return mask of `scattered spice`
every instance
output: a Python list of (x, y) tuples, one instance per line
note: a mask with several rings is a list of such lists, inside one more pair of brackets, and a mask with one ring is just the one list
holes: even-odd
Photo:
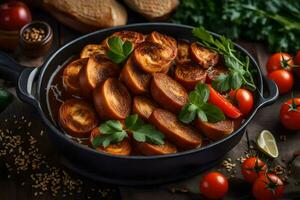
[(46, 36), (46, 31), (42, 28), (32, 27), (30, 27), (26, 29), (23, 34), (23, 37), (26, 41), (31, 42), (39, 42), (43, 40)]
[[(11, 119), (7, 119), (6, 122), (5, 127), (15, 127), (11, 129), (0, 129), (0, 160), (4, 163), (3, 168), (7, 173), (7, 179), (13, 178), (21, 187), (32, 187), (32, 196), (41, 196), (47, 194), (56, 197), (61, 197), (73, 199), (76, 195), (80, 195), (84, 190), (86, 193), (86, 182), (80, 178), (74, 175), (55, 163), (53, 163), (43, 151), (39, 148), (47, 138), (43, 138), (44, 133), (43, 129), (35, 134), (31, 133), (30, 130), (32, 123), (30, 120), (26, 120), (24, 116), (18, 117), (15, 114)], [(113, 199), (113, 197), (116, 192), (114, 189), (101, 186), (100, 187), (96, 186), (96, 189), (92, 187), (92, 191), (88, 194), (95, 199), (100, 197), (109, 199)]]

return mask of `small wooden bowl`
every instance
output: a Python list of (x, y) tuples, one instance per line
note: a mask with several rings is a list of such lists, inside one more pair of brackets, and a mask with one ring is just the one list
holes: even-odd
[(19, 31), (14, 31), (0, 30), (0, 49), (4, 50), (11, 51), (15, 50), (18, 46), (19, 35)]
[[(50, 49), (52, 45), (53, 37), (53, 33), (52, 29), (49, 24), (43, 21), (34, 21), (30, 23), (29, 23), (23, 27), (20, 31), (19, 40), (20, 48), (23, 54), (29, 57), (37, 57), (45, 55)], [(46, 31), (45, 32), (45, 36), (42, 40), (38, 41), (29, 41), (25, 39), (23, 33), (30, 28), (41, 28)]]

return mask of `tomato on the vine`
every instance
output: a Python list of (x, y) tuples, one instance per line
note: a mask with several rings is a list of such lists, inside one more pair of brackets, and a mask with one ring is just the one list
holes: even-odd
[(300, 98), (292, 98), (284, 103), (281, 107), (280, 114), (280, 120), (284, 127), (291, 130), (300, 130)]
[(251, 158), (247, 158), (242, 164), (242, 169), (241, 171), (244, 178), (247, 182), (254, 183), (257, 178), (261, 175), (265, 174), (265, 173), (267, 169), (267, 165), (261, 160), (257, 157), (249, 157)]
[(293, 74), (292, 73), (285, 70), (278, 70), (274, 71), (269, 74), (268, 73), (268, 77), (276, 83), (278, 87), (280, 95), (288, 92), (292, 89), (294, 82)]
[(246, 116), (249, 114), (253, 107), (254, 99), (253, 101), (253, 96), (251, 92), (245, 89), (244, 89), (240, 88), (242, 89), (232, 90), (230, 91), (229, 95), (234, 104), (236, 104), (243, 115)]
[(277, 176), (273, 174), (264, 174), (266, 175), (262, 175), (254, 182), (252, 190), (253, 196), (258, 200), (276, 200), (280, 198), (283, 194), (284, 190), (284, 185), (281, 179)]
[(226, 177), (222, 174), (218, 172), (210, 172), (203, 177), (199, 185), (201, 193), (207, 198), (212, 199), (220, 199), (224, 197), (227, 194), (228, 190), (228, 182)]
[(282, 69), (286, 70), (291, 71), (292, 68), (294, 64), (293, 57), (290, 55), (286, 53), (276, 53), (272, 55), (271, 55), (268, 60), (266, 65), (268, 73), (269, 73), (276, 70)]

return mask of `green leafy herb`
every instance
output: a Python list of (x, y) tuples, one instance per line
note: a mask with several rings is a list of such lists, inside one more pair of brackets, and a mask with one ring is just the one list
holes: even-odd
[(104, 149), (112, 143), (118, 143), (125, 139), (128, 135), (127, 132), (131, 132), (133, 134), (133, 138), (137, 141), (141, 142), (145, 142), (158, 145), (164, 144), (164, 136), (162, 133), (155, 129), (155, 127), (149, 124), (145, 124), (138, 116), (139, 115), (135, 114), (127, 117), (125, 120), (126, 129), (122, 127), (121, 121), (114, 120), (110, 120), (103, 123), (99, 126), (99, 130), (101, 135), (95, 137), (92, 142), (93, 147), (96, 148), (103, 145)]
[(127, 39), (124, 43), (119, 37), (112, 37), (108, 39), (108, 45), (109, 49), (107, 53), (107, 56), (114, 62), (118, 64), (119, 64), (126, 60), (133, 50), (133, 46), (131, 42), (127, 41)]
[(0, 88), (0, 112), (1, 112), (10, 104), (13, 99), (13, 95), (9, 92), (6, 90), (2, 88)]
[(269, 48), (274, 52), (295, 52), (300, 49), (300, 24), (300, 1), (294, 0), (263, 0), (228, 0), (210, 1), (188, 0), (181, 0), (180, 4), (172, 18), (176, 23), (188, 24), (194, 26), (203, 26), (207, 29), (226, 36), (232, 39), (243, 38), (253, 41), (260, 41), (268, 44)]
[(255, 91), (256, 87), (251, 73), (249, 70), (250, 64), (248, 56), (243, 57), (237, 53), (235, 49), (232, 41), (223, 36), (220, 37), (220, 39), (216, 39), (206, 30), (202, 27), (200, 27), (193, 29), (193, 35), (199, 39), (199, 43), (204, 46), (213, 50), (223, 55), (225, 64), (229, 70), (228, 74), (221, 74), (214, 80), (212, 84), (215, 89), (221, 92), (227, 91), (231, 89), (237, 89), (243, 86)]
[(196, 117), (196, 116), (202, 121), (206, 122), (208, 121), (214, 123), (225, 119), (225, 116), (221, 110), (216, 106), (207, 102), (209, 98), (210, 92), (209, 87), (205, 84), (201, 84), (201, 83), (196, 86), (195, 90), (190, 93), (189, 96), (189, 103), (184, 106), (179, 115), (179, 118), (182, 122), (187, 124), (192, 122)]
[(144, 122), (140, 119), (139, 119), (137, 114), (136, 114), (129, 116), (125, 121), (126, 127), (131, 133), (132, 131), (133, 137), (136, 141), (143, 142), (151, 143), (153, 144), (160, 145), (164, 144), (164, 136), (162, 133), (155, 129), (155, 127), (149, 124), (144, 124)]
[(117, 143), (125, 139), (128, 135), (124, 129), (123, 131), (122, 124), (119, 122), (121, 121), (113, 120), (109, 120), (99, 126), (99, 130), (101, 133), (101, 135), (94, 138), (94, 139), (92, 142), (93, 147), (95, 148), (101, 145), (105, 148), (111, 144), (112, 143)]

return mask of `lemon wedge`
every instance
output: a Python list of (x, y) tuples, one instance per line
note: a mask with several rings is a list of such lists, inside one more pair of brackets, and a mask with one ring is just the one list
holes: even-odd
[(259, 135), (256, 142), (259, 149), (263, 152), (269, 156), (273, 158), (277, 158), (279, 154), (277, 146), (276, 141), (273, 135), (270, 131), (266, 130), (263, 130)]

